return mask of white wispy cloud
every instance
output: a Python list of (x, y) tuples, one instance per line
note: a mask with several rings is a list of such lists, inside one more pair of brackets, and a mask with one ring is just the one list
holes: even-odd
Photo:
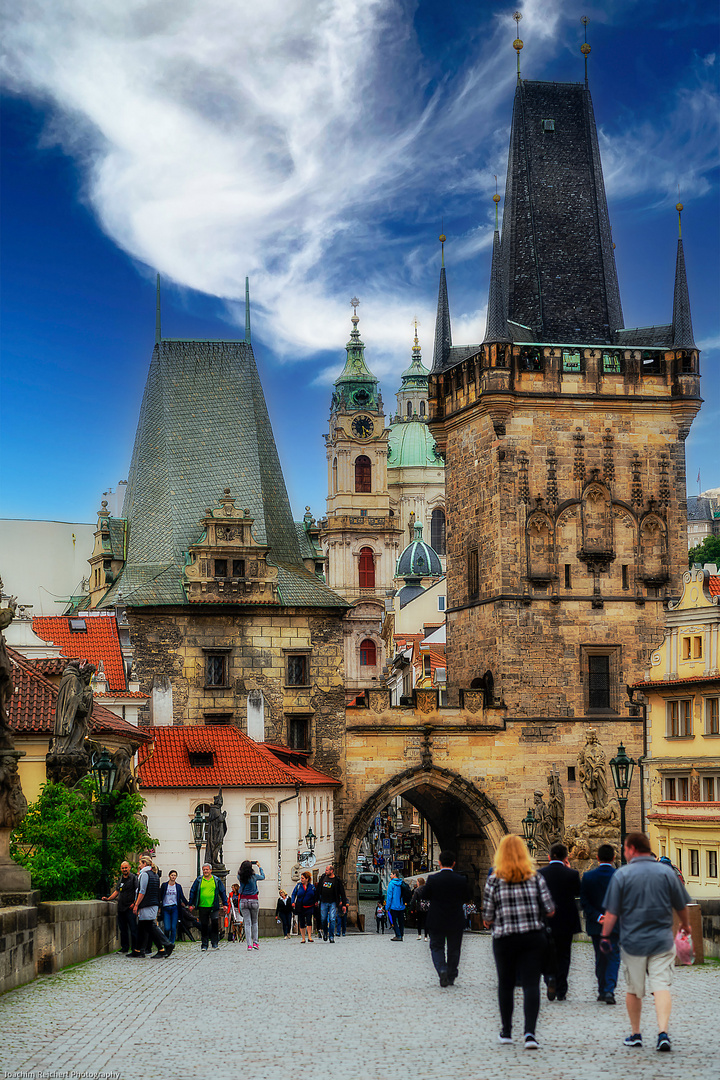
[[(472, 59), (433, 85), (412, 26), (412, 0), (264, 0), (260, 5), (227, 0), (60, 0), (28, 0), (5, 11), (3, 80), (13, 89), (52, 104), (54, 117), (45, 137), (59, 141), (81, 166), (86, 198), (108, 235), (131, 255), (176, 284), (223, 298), (239, 323), (245, 275), (252, 277), (254, 329), (290, 362), (347, 340), (350, 294), (361, 291), (364, 336), (379, 377), (410, 352), (412, 315), (421, 318), (425, 362), (431, 362), (434, 309), (427, 301), (419, 312), (416, 283), (430, 260), (437, 260), (436, 222), (444, 206), (472, 196), (480, 208), (477, 222), (451, 241), (454, 266), (490, 248), (492, 233), (489, 195), (507, 147), (507, 106), (515, 76), (510, 42), (516, 33), (510, 6), (487, 20)], [(669, 123), (654, 117), (604, 139), (606, 179), (617, 197), (670, 185), (680, 148), (687, 150), (689, 185), (700, 189), (712, 157), (710, 90), (700, 83), (679, 93)], [(520, 32), (533, 47), (521, 55), (534, 77), (542, 77), (543, 65), (563, 47), (561, 0), (525, 0)], [(454, 340), (482, 340), (484, 309), (454, 314)]]

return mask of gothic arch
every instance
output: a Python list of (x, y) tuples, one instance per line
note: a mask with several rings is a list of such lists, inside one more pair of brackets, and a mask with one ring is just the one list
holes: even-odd
[(436, 789), (438, 793), (456, 800), (475, 821), (494, 850), (509, 830), (502, 816), (492, 801), (479, 787), (452, 770), (431, 766), (427, 768), (422, 766), (412, 767), (396, 775), (379, 787), (362, 805), (356, 812), (345, 834), (340, 851), (340, 875), (348, 887), (354, 890), (355, 884), (357, 858), (361, 841), (377, 814), (397, 796), (406, 795), (419, 787)]
[(582, 494), (582, 551), (587, 555), (609, 555), (613, 550), (613, 526), (612, 503), (610, 491), (604, 483), (594, 477), (585, 487)]
[(529, 514), (526, 526), (527, 575), (530, 579), (540, 581), (548, 581), (556, 576), (555, 555), (555, 533), (554, 522), (546, 512), (538, 509)]
[(657, 585), (668, 579), (668, 557), (667, 528), (661, 516), (653, 511), (649, 511), (641, 519), (639, 525), (638, 568), (638, 577), (649, 585)]

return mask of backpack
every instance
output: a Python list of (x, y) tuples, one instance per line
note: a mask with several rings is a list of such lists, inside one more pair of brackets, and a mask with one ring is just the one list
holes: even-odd
[(412, 891), (410, 887), (404, 879), (401, 884), (400, 893), (402, 899), (406, 904), (410, 901), (412, 897)]

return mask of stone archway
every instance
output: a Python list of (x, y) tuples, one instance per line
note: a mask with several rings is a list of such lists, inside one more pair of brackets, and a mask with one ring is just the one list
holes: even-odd
[(509, 830), (496, 806), (481, 789), (454, 771), (435, 767), (425, 768), (420, 766), (406, 770), (381, 785), (358, 809), (345, 833), (340, 852), (340, 871), (352, 903), (356, 895), (356, 867), (360, 844), (377, 814), (397, 796), (402, 796), (423, 813), (430, 823), (442, 846), (451, 847), (458, 852), (458, 868), (473, 875), (478, 892), (498, 843)]

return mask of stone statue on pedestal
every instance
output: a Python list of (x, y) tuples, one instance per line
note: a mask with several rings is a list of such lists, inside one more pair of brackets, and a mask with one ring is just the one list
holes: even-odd
[(86, 742), (89, 733), (94, 700), (91, 681), (96, 669), (94, 665), (84, 661), (73, 660), (68, 663), (63, 672), (57, 699), (53, 739), (46, 760), (46, 771), (49, 779), (55, 782), (63, 782), (72, 786), (89, 771), (90, 763)]
[(217, 796), (215, 796), (209, 814), (206, 829), (206, 837), (205, 861), (212, 865), (213, 871), (225, 869), (223, 861), (223, 844), (225, 835), (227, 831), (226, 812), (222, 810), (223, 803), (222, 790), (220, 789)]
[[(0, 607), (0, 749), (14, 749), (14, 741), (12, 732), (10, 728), (8, 711), (10, 702), (14, 689), (13, 670), (2, 631), (8, 627), (14, 617), (17, 605), (15, 598), (7, 598), (9, 604), (5, 607)], [(0, 595), (2, 591), (2, 582), (0, 578)]]
[(565, 797), (558, 774), (550, 769), (547, 775), (547, 780), (549, 791), (548, 808), (547, 806), (548, 828), (551, 844), (562, 840), (564, 831)]
[(578, 756), (579, 770), (579, 779), (587, 802), (590, 809), (606, 805), (608, 800), (607, 789), (606, 756), (599, 743), (596, 728), (587, 728), (585, 745)]
[(582, 871), (591, 867), (600, 844), (611, 844), (619, 856), (620, 834), (620, 807), (616, 798), (608, 799), (606, 764), (606, 755), (599, 743), (596, 729), (588, 728), (586, 734), (586, 741), (578, 757), (579, 767), (579, 777), (589, 809), (585, 820), (567, 829), (563, 838), (575, 866)]
[[(23, 793), (18, 768), (18, 762), (25, 752), (16, 750), (9, 720), (9, 704), (14, 691), (13, 668), (2, 632), (12, 621), (16, 608), (15, 598), (5, 598), (9, 600), (7, 607), (0, 606), (0, 894), (28, 892), (31, 886), (30, 874), (11, 859), (9, 853), (10, 832), (20, 824), (27, 811), (27, 802)], [(0, 578), (0, 596), (2, 593), (2, 582)]]

